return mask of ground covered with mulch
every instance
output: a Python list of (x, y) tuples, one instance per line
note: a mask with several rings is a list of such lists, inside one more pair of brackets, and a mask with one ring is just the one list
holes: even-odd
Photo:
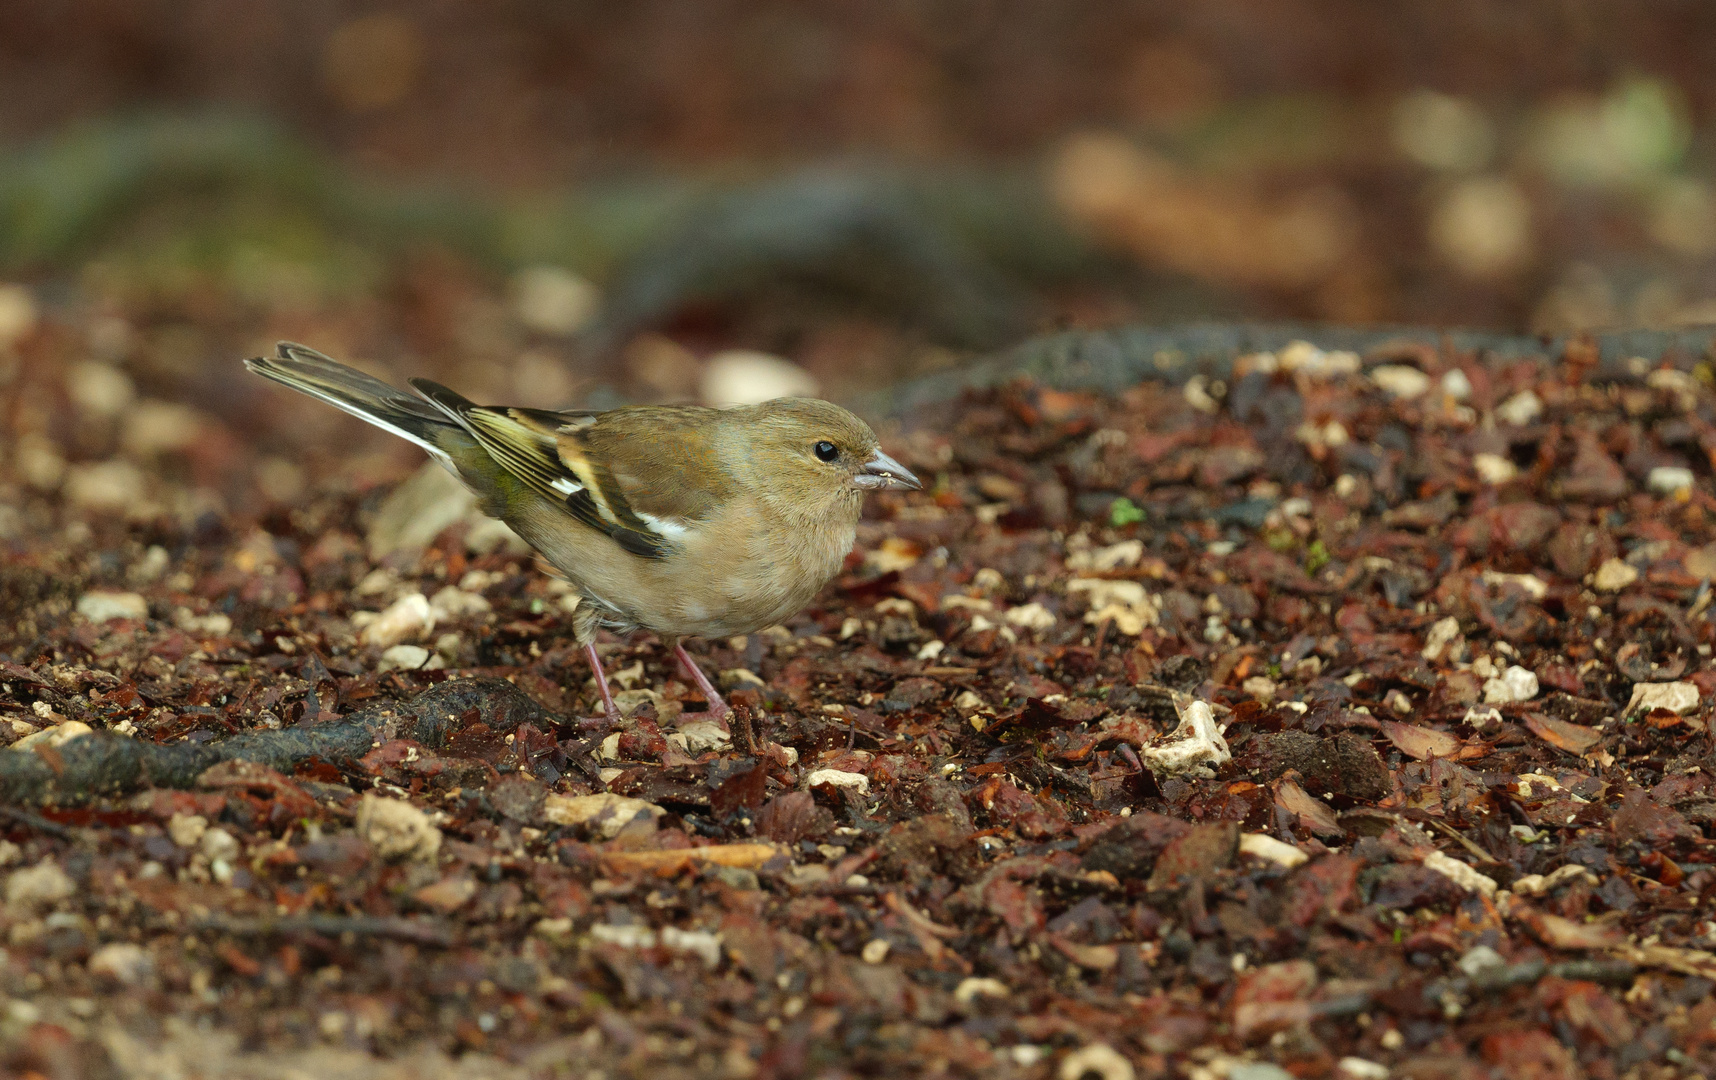
[[(848, 568), (809, 611), (759, 635), (692, 646), (745, 716), (729, 734), (679, 717), (703, 704), (651, 638), (604, 643), (626, 716), (602, 717), (553, 580), (428, 475), (407, 483), (307, 482), (291, 447), (296, 404), (256, 426), (276, 454), (253, 462), (239, 439), (147, 442), (148, 425), (120, 424), (121, 454), (151, 454), (149, 499), (108, 497), (130, 479), (75, 464), (89, 432), (10, 430), (0, 570), (0, 741), (4, 1067), (16, 1076), (827, 1077), (1233, 1077), (1692, 1076), (1716, 1068), (1715, 948), (1710, 607), (1716, 564), (1716, 400), (1707, 366), (1637, 366), (1618, 381), (1593, 385), (1576, 355), (1500, 365), (1418, 349), (1360, 357), (1303, 346), (1241, 359), (1228, 384), (1142, 385), (1110, 398), (1016, 384), (938, 407), (883, 433), (929, 490), (872, 499)], [(196, 495), (237, 456), (274, 496), (253, 514)], [(39, 400), (99, 401), (100, 373), (34, 375)]]

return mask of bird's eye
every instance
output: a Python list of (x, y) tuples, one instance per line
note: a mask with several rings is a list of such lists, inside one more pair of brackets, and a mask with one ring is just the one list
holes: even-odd
[(820, 441), (813, 445), (813, 453), (821, 460), (825, 462), (834, 462), (840, 454), (837, 447), (829, 441)]

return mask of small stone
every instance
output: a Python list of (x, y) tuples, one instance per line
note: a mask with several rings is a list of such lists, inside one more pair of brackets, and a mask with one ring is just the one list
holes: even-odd
[(1600, 565), (1591, 580), (1592, 587), (1600, 591), (1609, 592), (1620, 591), (1636, 582), (1640, 575), (1636, 568), (1618, 558), (1610, 558)]
[(365, 795), (359, 807), (357, 818), (357, 832), (380, 857), (390, 859), (407, 857), (432, 861), (439, 852), (443, 835), (422, 810), (402, 800), (370, 794)]
[(511, 286), (514, 314), (525, 328), (547, 335), (568, 336), (575, 333), (595, 316), (600, 306), (600, 297), (594, 285), (582, 276), (557, 266), (539, 265), (520, 270), (513, 277)]
[(861, 952), (861, 959), (867, 964), (879, 964), (885, 961), (891, 949), (890, 943), (884, 939), (879, 938), (871, 940), (864, 945)]
[(39, 309), (33, 294), (28, 287), (20, 284), (0, 284), (0, 348), (8, 348), (33, 331), (39, 319)]
[(1241, 833), (1238, 848), (1240, 853), (1264, 860), (1291, 869), (1308, 861), (1309, 856), (1297, 847), (1261, 833)]
[(1447, 646), (1460, 637), (1461, 631), (1458, 619), (1453, 616), (1447, 616), (1433, 624), (1427, 634), (1425, 644), (1421, 652), (1424, 659), (1431, 661), (1438, 660)]
[(378, 673), (393, 670), (402, 670), (413, 671), (423, 669), (432, 655), (427, 648), (417, 645), (401, 644), (389, 647), (382, 653), (377, 668)]
[(165, 548), (159, 545), (150, 545), (140, 559), (127, 569), (126, 576), (130, 583), (138, 585), (151, 584), (159, 580), (170, 566), (171, 558)]
[(1523, 390), (1509, 398), (1496, 407), (1495, 416), (1501, 421), (1518, 426), (1528, 425), (1542, 415), (1543, 405), (1538, 396), (1531, 390)]
[(1040, 603), (1033, 602), (1011, 608), (1003, 615), (1006, 621), (1015, 626), (1040, 632), (1053, 628), (1057, 618)]
[(1446, 372), (1442, 378), (1441, 389), (1443, 394), (1454, 401), (1464, 401), (1470, 398), (1473, 391), (1472, 385), (1468, 377), (1462, 369), (1454, 368)]
[(1340, 1080), (1387, 1080), (1391, 1072), (1387, 1065), (1354, 1056), (1340, 1058), (1336, 1066), (1336, 1073)]
[(778, 398), (815, 395), (819, 388), (817, 381), (809, 372), (787, 360), (767, 353), (745, 350), (727, 350), (709, 358), (699, 380), (699, 394), (703, 401), (717, 405), (739, 405), (754, 404)]
[(960, 982), (954, 992), (955, 1001), (963, 1007), (969, 1008), (978, 998), (984, 997), (1000, 999), (1010, 996), (1010, 988), (1000, 980), (990, 977), (967, 977)]
[[(1084, 1080), (1093, 1073), (1101, 1080), (1135, 1080), (1136, 1072), (1130, 1062), (1110, 1046), (1100, 1043), (1093, 1043), (1070, 1053), (1062, 1059), (1057, 1074), (1058, 1080)], [(1282, 1077), (1292, 1080), (1283, 1070)]]
[(1419, 369), (1408, 365), (1379, 365), (1368, 372), (1372, 382), (1385, 391), (1398, 398), (1408, 400), (1417, 398), (1427, 392), (1431, 384), (1430, 376)]
[(1485, 453), (1480, 453), (1473, 456), (1473, 465), (1481, 480), (1487, 484), (1496, 485), (1504, 484), (1516, 478), (1519, 472), (1517, 466), (1509, 459), (1500, 455)]
[(1700, 704), (1700, 695), (1696, 685), (1688, 681), (1636, 683), (1626, 709), (1628, 713), (1652, 711), (1661, 708), (1680, 715), (1696, 710)]
[(405, 641), (420, 639), (427, 636), (434, 626), (435, 616), (427, 598), (419, 591), (402, 597), (366, 624), (358, 635), (365, 644), (387, 648)]
[(482, 616), (492, 612), (492, 604), (480, 594), (463, 590), (457, 586), (450, 585), (438, 590), (430, 600), (430, 606), (438, 621), (453, 621), (461, 618)]
[(1274, 700), (1278, 687), (1275, 681), (1265, 676), (1251, 676), (1242, 681), (1242, 691), (1263, 704), (1269, 704)]
[(861, 795), (869, 795), (870, 779), (864, 774), (834, 769), (820, 769), (811, 772), (805, 779), (804, 786), (810, 788), (826, 784), (838, 788), (849, 788)]
[(154, 971), (152, 956), (141, 945), (125, 942), (116, 942), (102, 946), (91, 955), (86, 965), (89, 974), (109, 979), (124, 986), (138, 986), (145, 982)]
[(83, 510), (112, 513), (142, 510), (147, 505), (144, 501), (147, 481), (142, 471), (129, 462), (120, 459), (91, 464), (70, 466), (67, 470), (64, 485), (64, 494), (69, 503)]
[(467, 518), (474, 519), (466, 533), (464, 542), (467, 552), (478, 556), (503, 552), (514, 555), (523, 555), (531, 553), (531, 547), (503, 521), (474, 513)]
[(1421, 861), (1424, 867), (1442, 874), (1470, 892), (1478, 893), (1490, 897), (1494, 896), (1497, 886), (1494, 880), (1478, 872), (1464, 862), (1454, 859), (1439, 851), (1432, 851)]
[(149, 399), (134, 404), (124, 412), (120, 446), (131, 456), (141, 458), (182, 451), (194, 445), (202, 433), (205, 418), (196, 409), (178, 403)]
[(579, 796), (548, 795), (541, 808), (542, 817), (552, 824), (585, 827), (607, 839), (612, 839), (641, 816), (651, 823), (667, 813), (662, 807), (644, 800), (607, 793)]
[(1517, 665), (1511, 665), (1498, 676), (1489, 679), (1484, 683), (1485, 705), (1507, 704), (1530, 700), (1538, 694), (1540, 688), (1537, 676), (1530, 670)]
[(119, 619), (146, 620), (150, 611), (143, 595), (133, 592), (92, 591), (84, 594), (78, 600), (76, 609), (78, 613), (93, 622), (102, 622)]
[(13, 751), (30, 751), (42, 745), (57, 747), (92, 733), (90, 726), (80, 721), (72, 720), (65, 720), (53, 726), (28, 734), (11, 744), (9, 748)]
[(442, 531), (465, 519), (475, 511), (477, 497), (446, 469), (429, 461), (383, 500), (369, 527), (366, 538), (367, 553), (373, 562), (379, 562), (395, 552), (418, 552), (428, 547)]
[(15, 912), (26, 913), (54, 904), (75, 894), (77, 886), (58, 864), (49, 858), (31, 867), (16, 870), (8, 876), (6, 884), (6, 900), (8, 908)]
[(118, 416), (135, 398), (135, 386), (131, 378), (117, 367), (96, 361), (87, 361), (73, 366), (66, 372), (66, 387), (73, 404), (81, 413), (94, 418), (106, 418)]
[(63, 482), (67, 469), (67, 463), (53, 442), (39, 435), (32, 433), (20, 436), (15, 446), (15, 467), (20, 477), (32, 488), (45, 492), (56, 490)]
[(208, 827), (208, 822), (202, 815), (173, 814), (167, 826), (168, 835), (178, 847), (189, 848), (198, 846)]
[(1291, 1073), (1279, 1066), (1268, 1062), (1235, 1063), (1227, 1072), (1227, 1080), (1296, 1080)]
[(1498, 970), (1506, 966), (1506, 961), (1496, 950), (1487, 945), (1479, 944), (1468, 950), (1457, 962), (1457, 967), (1469, 978), (1478, 978), (1486, 972)]
[(445, 914), (449, 914), (463, 906), (476, 894), (478, 887), (476, 881), (467, 874), (455, 874), (417, 890), (413, 895), (416, 900)]
[(209, 828), (202, 834), (198, 846), (203, 855), (211, 861), (221, 860), (230, 863), (236, 862), (241, 853), (240, 845), (234, 836), (221, 827)]
[(1694, 474), (1690, 469), (1682, 467), (1658, 466), (1651, 469), (1648, 475), (1647, 483), (1649, 490), (1656, 494), (1670, 495), (1692, 488), (1694, 481)]
[(712, 970), (720, 965), (721, 953), (721, 935), (709, 931), (685, 930), (669, 925), (661, 931), (660, 940), (663, 947), (674, 952), (688, 953), (701, 959), (706, 968)]

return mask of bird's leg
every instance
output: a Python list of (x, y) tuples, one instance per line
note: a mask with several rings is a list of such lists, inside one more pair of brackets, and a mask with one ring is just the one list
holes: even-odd
[(707, 712), (711, 717), (725, 726), (726, 720), (731, 710), (691, 656), (685, 650), (682, 643), (675, 642), (674, 653), (682, 666), (692, 679), (707, 701)]
[(592, 670), (604, 707), (604, 718), (611, 722), (620, 720), (620, 714), (616, 705), (601, 661), (593, 641), (584, 645), (584, 651)]

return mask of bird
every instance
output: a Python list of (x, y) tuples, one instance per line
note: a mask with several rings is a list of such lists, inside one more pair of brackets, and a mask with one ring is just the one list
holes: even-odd
[(345, 411), (420, 446), (475, 493), (482, 511), (510, 525), (570, 587), (576, 599), (570, 626), (591, 667), (607, 718), (619, 716), (596, 645), (601, 628), (623, 635), (642, 629), (654, 633), (704, 694), (708, 716), (726, 727), (729, 707), (685, 648), (684, 638), (745, 635), (778, 623), (805, 607), (842, 566), (854, 544), (863, 498), (876, 490), (921, 490), (919, 478), (884, 451), (870, 425), (839, 405), (813, 398), (782, 398), (734, 408), (650, 404), (590, 412), (479, 405), (429, 379), (411, 378), (411, 394), (298, 343), (280, 342), (274, 356), (245, 359), (248, 370)]

